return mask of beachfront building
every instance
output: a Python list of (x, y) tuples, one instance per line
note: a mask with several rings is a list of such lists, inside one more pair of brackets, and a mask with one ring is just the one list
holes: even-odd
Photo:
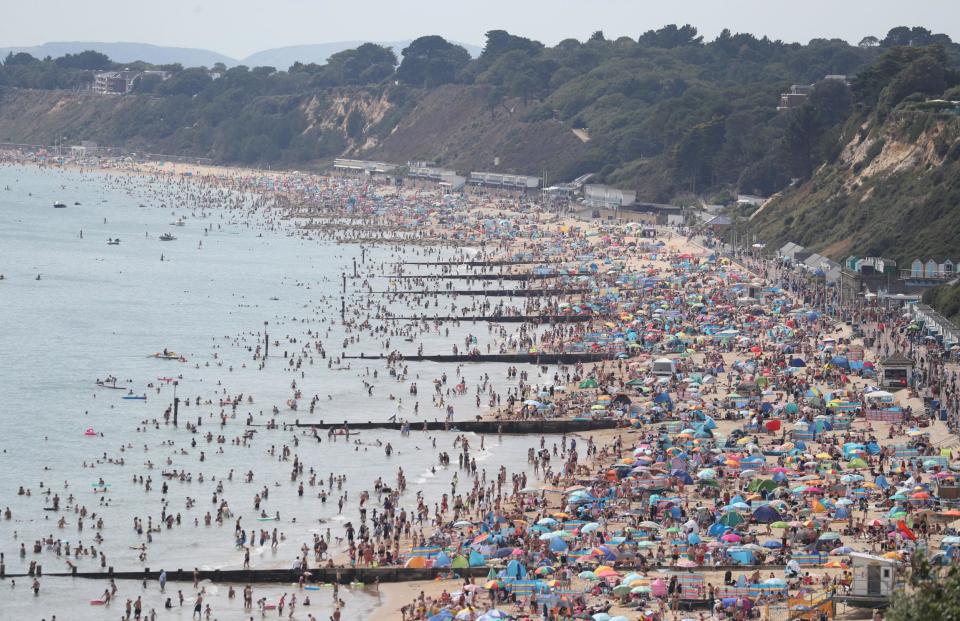
[(710, 230), (714, 235), (719, 236), (723, 234), (732, 224), (732, 219), (722, 213), (711, 218), (704, 223), (704, 226)]
[(955, 262), (948, 258), (937, 260), (930, 258), (923, 260), (919, 258), (915, 258), (912, 262), (909, 272), (904, 275), (911, 278), (934, 279), (950, 279), (956, 276), (957, 272), (957, 266), (960, 262)]
[(339, 172), (370, 175), (381, 174), (385, 175), (398, 168), (397, 165), (385, 162), (371, 161), (341, 158), (335, 158), (333, 168)]
[(841, 266), (834, 261), (817, 253), (812, 253), (797, 264), (804, 268), (811, 274), (816, 277), (822, 277), (827, 283), (834, 283), (840, 280)]
[(891, 259), (880, 257), (859, 257), (852, 255), (844, 260), (841, 270), (841, 294), (844, 299), (853, 299), (857, 296), (864, 295), (869, 292), (875, 295), (881, 292), (891, 293), (897, 287), (893, 286), (898, 282), (897, 262)]
[(469, 178), (469, 183), (473, 185), (525, 191), (535, 190), (540, 187), (541, 179), (538, 177), (511, 174), (488, 172), (481, 172), (475, 171), (470, 173)]
[(143, 72), (135, 71), (110, 71), (95, 74), (93, 87), (93, 91), (99, 94), (126, 94), (132, 92), (136, 83), (140, 78)]
[(908, 307), (914, 321), (923, 328), (924, 333), (934, 338), (946, 348), (960, 343), (960, 329), (951, 321), (928, 305), (924, 304), (913, 304)]
[(780, 100), (777, 109), (778, 112), (783, 112), (802, 105), (806, 100), (813, 88), (813, 85), (807, 85), (795, 84), (791, 86), (789, 91), (780, 95)]
[(106, 95), (111, 94), (121, 95), (131, 93), (138, 82), (147, 76), (157, 76), (162, 80), (166, 80), (171, 76), (170, 72), (157, 70), (136, 71), (132, 70), (99, 72), (95, 74), (92, 88), (93, 92)]
[(407, 167), (408, 171), (407, 176), (414, 178), (436, 181), (440, 181), (445, 177), (456, 174), (455, 170), (441, 168), (433, 166), (425, 162), (408, 162)]
[(641, 202), (637, 202), (625, 209), (628, 213), (645, 215), (652, 218), (654, 223), (658, 225), (681, 226), (686, 223), (686, 215), (687, 209), (681, 206), (675, 205)]
[(682, 214), (682, 208), (674, 206), (645, 203), (637, 203), (636, 198), (636, 192), (598, 184), (589, 184), (584, 186), (584, 193), (583, 204), (591, 210), (593, 218), (614, 219), (635, 222), (640, 222), (652, 225), (680, 224), (683, 219), (669, 218), (667, 214)]
[(455, 170), (447, 169), (436, 167), (424, 162), (409, 162), (407, 166), (408, 171), (407, 176), (413, 178), (427, 180), (437, 182), (446, 192), (462, 190), (466, 182), (466, 178), (457, 174)]
[(588, 184), (584, 186), (584, 204), (589, 207), (611, 209), (615, 210), (633, 205), (636, 200), (636, 191), (624, 190), (605, 185), (597, 184)]
[(781, 247), (777, 252), (777, 256), (785, 263), (792, 263), (801, 261), (813, 253), (808, 251), (802, 246), (793, 242), (788, 242)]
[(582, 191), (584, 186), (588, 180), (594, 176), (593, 173), (588, 173), (578, 177), (571, 182), (561, 183), (544, 188), (544, 193), (548, 195), (561, 198), (570, 199), (574, 197)]
[[(795, 84), (790, 87), (789, 91), (780, 95), (779, 105), (777, 107), (777, 112), (784, 112), (797, 107), (803, 104), (812, 92), (816, 84)], [(823, 81), (837, 81), (846, 85), (850, 85), (846, 75), (831, 74), (824, 76)]]

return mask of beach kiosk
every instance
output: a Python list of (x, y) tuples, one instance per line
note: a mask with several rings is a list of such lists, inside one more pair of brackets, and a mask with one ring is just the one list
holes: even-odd
[(654, 360), (651, 364), (651, 371), (653, 375), (661, 377), (670, 377), (676, 372), (676, 368), (674, 360), (667, 358), (660, 358)]
[(852, 563), (853, 581), (849, 593), (836, 598), (854, 607), (875, 608), (883, 608), (889, 606), (892, 595), (900, 585), (898, 569), (898, 561), (874, 555), (854, 552), (849, 555)]
[(890, 356), (880, 361), (879, 368), (879, 382), (883, 388), (903, 389), (912, 385), (913, 361), (897, 351)]

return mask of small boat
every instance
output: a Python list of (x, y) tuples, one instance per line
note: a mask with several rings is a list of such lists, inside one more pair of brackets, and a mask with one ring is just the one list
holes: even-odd
[(63, 209), (67, 207), (65, 203), (57, 201), (59, 202), (53, 202), (53, 207), (57, 209)]
[(162, 241), (171, 241), (176, 240), (176, 237), (169, 233), (165, 233), (161, 235), (160, 234), (159, 240)]
[(186, 361), (185, 357), (172, 351), (166, 350), (161, 352), (157, 352), (147, 357), (170, 360), (178, 360), (184, 362)]
[(108, 237), (108, 240), (107, 245), (118, 245), (120, 244), (120, 240), (119, 238), (115, 239), (109, 239)]
[(172, 223), (170, 225), (182, 227), (186, 225), (186, 221), (182, 218), (178, 218), (177, 220)]
[(121, 390), (126, 390), (126, 387), (122, 386), (118, 386), (115, 384), (100, 382), (96, 382), (96, 386), (103, 388)]

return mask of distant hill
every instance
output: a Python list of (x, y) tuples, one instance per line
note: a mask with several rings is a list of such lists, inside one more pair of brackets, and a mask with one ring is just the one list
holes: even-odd
[[(218, 62), (230, 67), (242, 64), (250, 67), (261, 66), (271, 66), (284, 71), (296, 62), (323, 64), (331, 55), (344, 50), (355, 48), (365, 42), (357, 40), (280, 47), (259, 51), (240, 60), (207, 49), (173, 47), (131, 42), (48, 42), (41, 45), (21, 47), (0, 47), (0, 59), (11, 53), (26, 52), (39, 59), (49, 56), (55, 58), (88, 50), (93, 50), (103, 53), (118, 63), (130, 63), (138, 60), (157, 65), (179, 63), (185, 67), (212, 66)], [(392, 48), (398, 57), (403, 49), (409, 45), (411, 40), (390, 42), (375, 42)], [(481, 46), (460, 43), (475, 59), (482, 51)]]
[[(254, 53), (241, 60), (242, 64), (252, 67), (259, 66), (272, 66), (279, 70), (287, 70), (294, 62), (324, 64), (330, 56), (341, 51), (357, 47), (366, 41), (356, 40), (291, 46), (269, 49)], [(410, 44), (411, 40), (389, 42), (375, 42), (382, 46), (391, 47), (399, 59), (402, 50)], [(482, 50), (481, 46), (459, 43), (463, 47), (475, 58), (479, 56)]]
[(186, 67), (204, 66), (209, 67), (220, 61), (230, 67), (238, 64), (237, 60), (210, 50), (194, 48), (180, 48), (132, 42), (49, 42), (38, 46), (18, 47), (0, 47), (0, 57), (6, 57), (8, 53), (26, 52), (40, 59), (49, 56), (56, 58), (68, 54), (74, 54), (88, 50), (94, 50), (105, 54), (118, 63), (133, 62), (139, 60), (153, 64), (167, 64), (178, 63)]

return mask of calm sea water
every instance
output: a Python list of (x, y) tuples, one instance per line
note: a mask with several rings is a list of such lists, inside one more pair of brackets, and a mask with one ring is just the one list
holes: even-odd
[[(356, 497), (379, 476), (391, 485), (402, 466), (411, 487), (403, 499), (411, 506), (418, 489), (432, 502), (449, 489), (453, 471), (433, 468), (439, 450), (453, 451), (454, 434), (363, 432), (359, 444), (306, 440), (293, 447), (295, 433), (260, 428), (246, 447), (229, 442), (243, 433), (247, 414), (264, 423), (276, 404), (282, 411), (277, 420), (382, 420), (398, 411), (391, 394), (405, 398), (401, 415), (415, 420), (408, 382), (416, 381), (420, 389), (420, 419), (444, 416), (430, 404), (431, 380), (455, 369), (429, 363), (411, 364), (410, 377), (402, 383), (390, 378), (383, 363), (373, 361), (344, 370), (330, 370), (318, 354), (298, 372), (288, 369), (282, 351), (297, 352), (311, 333), (320, 335), (330, 357), (340, 354), (345, 333), (339, 322), (341, 272), (350, 271), (359, 248), (288, 235), (290, 229), (276, 229), (262, 214), (242, 217), (238, 210), (191, 208), (195, 187), (165, 185), (153, 179), (0, 166), (0, 198), (0, 418), (4, 427), (0, 455), (0, 509), (10, 507), (14, 519), (0, 521), (0, 545), (8, 573), (24, 571), (31, 560), (41, 562), (46, 572), (66, 571), (65, 560), (48, 551), (33, 554), (33, 541), (49, 536), (89, 547), (96, 532), (89, 517), (80, 531), (75, 509), (82, 506), (104, 520), (102, 551), (115, 569), (240, 568), (243, 554), (233, 546), (233, 523), (203, 527), (203, 514), (216, 511), (212, 499), (218, 481), (225, 487), (222, 495), (248, 530), (257, 526), (252, 497), (265, 485), (272, 489), (263, 509), (283, 519), (266, 525), (279, 528), (288, 538), (277, 550), (255, 548), (253, 567), (284, 567), (293, 564), (301, 544), (330, 527), (336, 537), (345, 519), (357, 520)], [(31, 618), (57, 614), (58, 619), (105, 618), (103, 610), (86, 604), (103, 592), (104, 582), (45, 579), (41, 597), (33, 599), (23, 578), (0, 608)], [(326, 504), (317, 501), (315, 487), (299, 497), (289, 475), (292, 463), (268, 454), (286, 444), (323, 478), (331, 473), (347, 475), (348, 503), (338, 517), (335, 490)], [(182, 407), (180, 428), (162, 424), (162, 413), (172, 401), (172, 385), (148, 388), (157, 378), (181, 375), (177, 396), (216, 400), (222, 393), (252, 396), (222, 428), (217, 405)], [(526, 469), (526, 451), (539, 438), (489, 438), (476, 460), (492, 476), (501, 463), (513, 472)], [(444, 352), (471, 332), (488, 342), (486, 325), (450, 327), (450, 335), (421, 335), (411, 344), (393, 336), (392, 349)], [(468, 395), (454, 399), (457, 419), (476, 415), (472, 385), (485, 372), (499, 389), (506, 388), (505, 368), (473, 364), (462, 371), (470, 384)], [(144, 563), (133, 548), (147, 541), (133, 530), (133, 517), (158, 521), (162, 508), (182, 516), (182, 526), (155, 534)], [(264, 322), (280, 345), (271, 349), (271, 361), (260, 371), (250, 349), (262, 340)], [(94, 381), (115, 374), (147, 401), (122, 400), (123, 392), (95, 387)], [(217, 619), (244, 618), (237, 602), (226, 602), (223, 586), (214, 600)], [(378, 273), (382, 262), (398, 258), (387, 249), (368, 249), (365, 273)], [(160, 495), (161, 470), (187, 471), (193, 482), (172, 481), (166, 499)], [(382, 339), (362, 333), (360, 343), (347, 347), (352, 353), (379, 352)], [(298, 413), (284, 407), (294, 380), (305, 395)], [(186, 364), (147, 357), (165, 347), (187, 356)], [(355, 611), (372, 608), (376, 599), (359, 591), (349, 603)], [(46, 511), (49, 490), (60, 495), (62, 511)], [(76, 561), (81, 570), (95, 571), (100, 562), (86, 556)], [(388, 459), (376, 441), (391, 442), (398, 452)], [(312, 417), (305, 410), (312, 394), (322, 398)], [(127, 584), (120, 595), (135, 598), (140, 585)], [(350, 282), (350, 304), (366, 303)], [(206, 432), (226, 437), (224, 445), (205, 441)], [(183, 428), (187, 420), (202, 423), (196, 435)], [(111, 486), (106, 494), (92, 491), (101, 478)], [(168, 230), (179, 239), (164, 243), (157, 237)], [(152, 477), (152, 492), (133, 479)], [(247, 469), (256, 472), (253, 483), (240, 482)], [(254, 594), (279, 596), (278, 586)], [(330, 611), (318, 606), (311, 611), (321, 619)], [(384, 289), (388, 281), (377, 277), (372, 288)], [(178, 585), (192, 602), (191, 584)], [(154, 585), (150, 606), (160, 608)], [(67, 209), (52, 209), (56, 200), (68, 204)], [(374, 384), (373, 397), (364, 388), (364, 381)], [(120, 237), (120, 246), (107, 245), (107, 239)], [(20, 543), (26, 544), (27, 556), (19, 557)], [(182, 216), (187, 226), (170, 225)], [(84, 436), (88, 428), (104, 435)], [(21, 485), (31, 496), (16, 494)]]

